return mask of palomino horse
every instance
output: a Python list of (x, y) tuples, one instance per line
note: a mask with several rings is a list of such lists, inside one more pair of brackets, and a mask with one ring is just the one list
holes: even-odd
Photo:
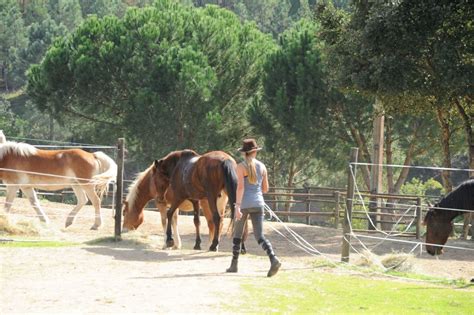
[(425, 217), (424, 222), (427, 228), (426, 237), (426, 243), (431, 244), (438, 244), (441, 246), (433, 245), (426, 245), (427, 252), (432, 255), (438, 255), (443, 253), (443, 246), (447, 241), (453, 227), (452, 221), (456, 217), (464, 214), (465, 212), (455, 210), (474, 210), (474, 178), (463, 183), (439, 201), (435, 206), (430, 208)]
[[(156, 183), (156, 163), (154, 163), (144, 171), (139, 173), (134, 182), (130, 185), (128, 194), (124, 203), (123, 213), (124, 217), (123, 228), (123, 232), (130, 230), (136, 229), (140, 226), (144, 219), (143, 209), (150, 200), (154, 199), (157, 207), (160, 212), (163, 231), (166, 231), (167, 223), (167, 210), (170, 204), (158, 197), (158, 192), (162, 191), (160, 195), (165, 196), (169, 185), (161, 186), (157, 186), (164, 182)], [(209, 235), (211, 241), (215, 230), (211, 211), (207, 199), (202, 199), (200, 202), (209, 227)], [(200, 234), (200, 221), (199, 212), (194, 212), (194, 222), (196, 230), (196, 240), (194, 249), (201, 249), (200, 245), (201, 241)], [(177, 249), (181, 248), (181, 240), (177, 226), (178, 212), (175, 212), (172, 222), (173, 233), (177, 236), (173, 249)], [(228, 199), (226, 194), (224, 194), (217, 200), (219, 212), (223, 216)], [(179, 205), (179, 209), (187, 212), (194, 211), (193, 204), (187, 200)], [(167, 248), (166, 239), (163, 249)]]
[(218, 211), (217, 202), (220, 195), (225, 191), (230, 201), (231, 213), (231, 221), (234, 216), (234, 206), (236, 199), (237, 178), (236, 171), (236, 163), (231, 156), (221, 151), (214, 151), (201, 155), (191, 150), (173, 151), (161, 160), (155, 162), (157, 172), (155, 176), (158, 186), (165, 187), (169, 186), (167, 190), (158, 192), (159, 197), (168, 201), (171, 205), (168, 211), (167, 237), (166, 241), (168, 247), (172, 247), (174, 243), (172, 236), (171, 224), (171, 220), (175, 212), (182, 202), (189, 199), (192, 203), (195, 211), (199, 210), (199, 200), (207, 199), (209, 204), (215, 229), (212, 242), (209, 250), (217, 252), (221, 227), (222, 214)]
[(27, 197), (42, 221), (49, 223), (48, 218), (40, 205), (34, 188), (51, 191), (60, 190), (71, 186), (77, 198), (77, 204), (69, 214), (65, 224), (67, 227), (72, 224), (78, 212), (86, 203), (90, 199), (95, 209), (95, 222), (91, 229), (98, 229), (101, 225), (100, 202), (103, 194), (111, 181), (117, 177), (117, 165), (112, 159), (102, 152), (89, 153), (80, 149), (58, 150), (40, 150), (28, 144), (7, 141), (0, 130), (0, 178), (6, 185), (6, 192), (5, 211), (9, 212), (19, 187)]

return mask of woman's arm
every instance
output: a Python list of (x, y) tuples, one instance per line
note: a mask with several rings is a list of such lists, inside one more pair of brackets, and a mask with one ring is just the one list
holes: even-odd
[(265, 167), (263, 167), (262, 182), (262, 191), (263, 193), (267, 193), (269, 189), (269, 185), (268, 181), (267, 170), (265, 166), (266, 165), (262, 165)]
[(242, 164), (238, 164), (237, 167), (237, 180), (238, 178), (237, 187), (236, 197), (235, 212), (235, 217), (238, 221), (241, 218), (242, 214), (240, 210), (240, 206), (243, 198), (244, 190), (244, 185), (245, 169)]

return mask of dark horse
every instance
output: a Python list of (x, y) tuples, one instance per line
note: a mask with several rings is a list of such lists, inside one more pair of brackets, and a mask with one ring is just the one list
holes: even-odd
[(171, 152), (165, 157), (155, 162), (157, 172), (156, 178), (160, 185), (169, 187), (161, 198), (168, 201), (170, 205), (167, 215), (168, 221), (166, 235), (166, 242), (168, 247), (172, 247), (174, 243), (172, 236), (171, 224), (173, 215), (181, 203), (187, 200), (191, 201), (195, 210), (198, 211), (199, 207), (199, 200), (207, 199), (211, 211), (215, 229), (212, 242), (209, 251), (217, 251), (221, 227), (222, 218), (217, 206), (217, 201), (223, 191), (225, 191), (229, 199), (231, 210), (231, 218), (234, 218), (234, 204), (236, 201), (237, 177), (236, 172), (236, 163), (233, 158), (224, 152), (220, 151), (214, 151), (201, 155), (191, 150), (184, 150)]
[(452, 230), (453, 226), (452, 222), (455, 217), (466, 213), (463, 211), (457, 211), (454, 209), (467, 210), (474, 210), (474, 179), (471, 179), (464, 182), (443, 198), (433, 207), (430, 208), (425, 217), (424, 222), (427, 226), (426, 239), (426, 243), (433, 244), (438, 244), (442, 246), (430, 245), (426, 245), (427, 252), (432, 255), (438, 255), (443, 253), (443, 246), (446, 242)]

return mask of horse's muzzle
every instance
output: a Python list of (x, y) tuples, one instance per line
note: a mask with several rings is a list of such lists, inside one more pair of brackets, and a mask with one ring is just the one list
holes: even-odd
[(427, 251), (430, 255), (434, 256), (443, 254), (443, 248), (438, 246), (427, 246)]

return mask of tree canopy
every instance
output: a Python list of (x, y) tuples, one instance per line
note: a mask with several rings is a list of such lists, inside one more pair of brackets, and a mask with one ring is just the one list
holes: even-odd
[(91, 16), (72, 34), (54, 43), (41, 64), (30, 69), (28, 91), (39, 107), (53, 112), (57, 119), (67, 119), (68, 115), (84, 117), (119, 133), (123, 131), (147, 160), (165, 154), (171, 150), (192, 147), (207, 150), (231, 146), (228, 139), (240, 139), (245, 129), (245, 111), (258, 91), (265, 55), (274, 50), (275, 45), (269, 36), (262, 33), (251, 23), (241, 23), (238, 17), (226, 10), (213, 6), (198, 9), (177, 4), (173, 1), (157, 1), (152, 7), (129, 9), (122, 19), (112, 16), (99, 17)]

